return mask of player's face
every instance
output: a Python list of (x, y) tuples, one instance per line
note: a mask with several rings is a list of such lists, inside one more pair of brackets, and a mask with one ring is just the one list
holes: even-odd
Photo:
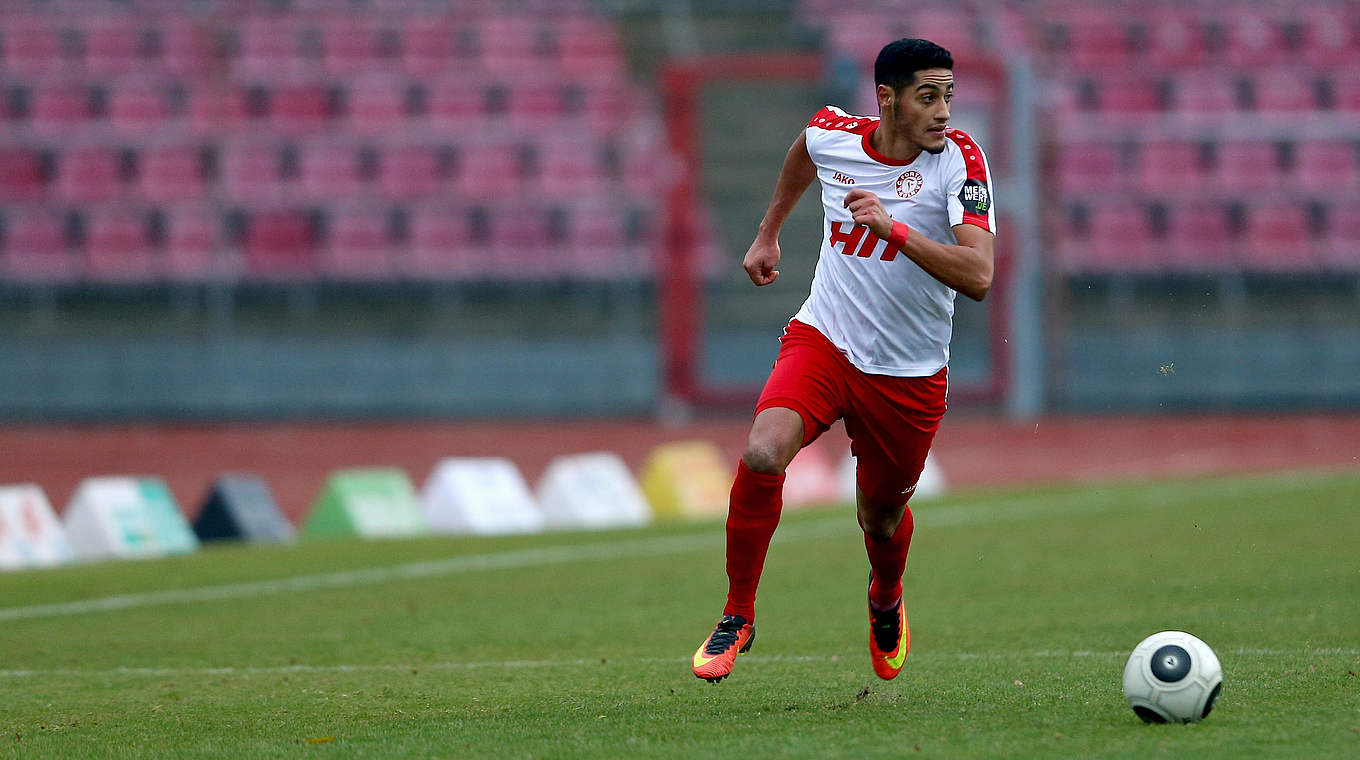
[(918, 71), (913, 82), (896, 92), (885, 86), (881, 86), (879, 95), (882, 117), (895, 133), (914, 142), (927, 152), (937, 154), (945, 150), (945, 131), (950, 115), (950, 103), (953, 93), (953, 75), (950, 69), (937, 68)]

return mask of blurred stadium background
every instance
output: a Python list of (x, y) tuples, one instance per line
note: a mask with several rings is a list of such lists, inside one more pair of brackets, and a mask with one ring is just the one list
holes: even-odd
[(609, 447), (636, 466), (649, 447), (672, 437), (711, 437), (734, 456), (781, 327), (808, 292), (821, 213), (811, 192), (786, 227), (781, 283), (756, 292), (739, 267), (790, 141), (823, 102), (872, 113), (871, 60), (883, 43), (903, 35), (931, 38), (952, 50), (958, 63), (954, 120), (989, 149), (1001, 212), (998, 285), (984, 305), (960, 301), (951, 375), (955, 404), (938, 449), (954, 482), (1054, 479), (1080, 461), (1099, 476), (1355, 463), (1360, 439), (1360, 4), (1352, 2), (899, 2), (851, 0), (8, 0), (0, 14), (0, 483), (39, 482), (59, 507), (86, 474), (161, 473), (186, 505), (223, 469), (263, 471), (295, 518), (333, 466), (398, 463), (420, 478), (440, 455), (505, 454), (533, 474), (553, 454)]

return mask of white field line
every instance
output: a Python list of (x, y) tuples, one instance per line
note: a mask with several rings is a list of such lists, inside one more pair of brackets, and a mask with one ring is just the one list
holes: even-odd
[[(619, 666), (631, 667), (661, 664), (681, 667), (689, 663), (688, 657), (611, 658), (606, 660), (587, 658), (549, 660), (455, 661), (402, 664), (349, 664), (219, 667), (124, 667), (100, 669), (0, 669), (0, 678), (13, 679), (48, 677), (108, 677), (131, 676), (166, 677), (283, 675), (316, 673), (323, 674), (441, 671), (466, 671), (483, 669), (572, 668)], [(1037, 659), (1124, 659), (1129, 652), (1081, 650), (1036, 650), (1015, 652), (920, 652), (911, 654), (912, 661), (929, 660), (961, 661), (974, 660), (1020, 662)], [(1360, 649), (1352, 648), (1240, 648), (1223, 652), (1224, 657), (1360, 657)], [(774, 655), (749, 657), (744, 663), (757, 666), (764, 664), (857, 661), (857, 657), (833, 655)]]
[[(618, 540), (518, 549), (379, 567), (226, 584), (107, 596), (67, 602), (0, 608), (0, 623), (18, 620), (116, 611), (147, 607), (257, 597), (423, 579), (473, 572), (559, 565), (577, 562), (606, 561), (721, 549), (724, 532), (715, 526), (710, 532), (642, 539)], [(1167, 506), (1196, 498), (1194, 484), (1153, 484), (1125, 500), (1093, 499), (1088, 492), (1015, 498), (997, 506), (993, 497), (933, 506), (927, 501), (915, 507), (918, 527), (931, 528), (1032, 519), (1110, 511), (1123, 506)], [(776, 533), (775, 544), (855, 534), (856, 522), (846, 513), (833, 517), (785, 526)], [(1215, 483), (1215, 493), (1236, 492), (1257, 495), (1300, 487), (1310, 482), (1306, 477), (1263, 479), (1248, 478), (1233, 484)]]

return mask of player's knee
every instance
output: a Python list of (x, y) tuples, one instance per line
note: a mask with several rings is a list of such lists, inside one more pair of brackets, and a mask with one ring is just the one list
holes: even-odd
[(749, 440), (742, 456), (742, 462), (748, 469), (759, 473), (776, 475), (780, 474), (786, 469), (788, 462), (783, 460), (778, 442), (763, 440)]

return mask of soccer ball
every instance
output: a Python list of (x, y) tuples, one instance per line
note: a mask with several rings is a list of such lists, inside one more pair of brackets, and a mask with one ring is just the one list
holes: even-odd
[(1123, 672), (1123, 690), (1129, 705), (1143, 721), (1151, 723), (1181, 722), (1186, 723), (1196, 722), (1209, 715), (1220, 692), (1222, 684), (1222, 668), (1213, 650), (1200, 639), (1188, 633), (1177, 631), (1163, 631), (1145, 638), (1131, 653)]

